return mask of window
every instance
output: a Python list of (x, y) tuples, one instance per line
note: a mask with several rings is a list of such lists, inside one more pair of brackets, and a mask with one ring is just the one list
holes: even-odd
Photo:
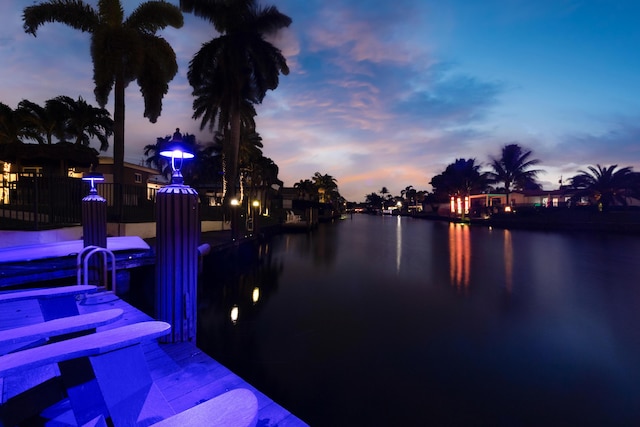
[(142, 174), (140, 173), (134, 173), (134, 179), (135, 183), (142, 183)]

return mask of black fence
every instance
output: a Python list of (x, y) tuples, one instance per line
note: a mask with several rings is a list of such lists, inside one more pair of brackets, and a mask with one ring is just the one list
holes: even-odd
[[(9, 230), (45, 230), (80, 224), (82, 216), (82, 198), (89, 194), (90, 187), (88, 183), (76, 178), (60, 177), (47, 177), (31, 174), (19, 174), (16, 181), (6, 183), (0, 189), (0, 229)], [(107, 221), (112, 222), (130, 223), (155, 221), (155, 198), (157, 190), (137, 185), (120, 185), (108, 183), (99, 183), (97, 187), (98, 194), (107, 200)], [(222, 207), (212, 206), (202, 203), (200, 207), (201, 220), (219, 220), (223, 218)], [(121, 193), (122, 204), (116, 203), (119, 193)]]

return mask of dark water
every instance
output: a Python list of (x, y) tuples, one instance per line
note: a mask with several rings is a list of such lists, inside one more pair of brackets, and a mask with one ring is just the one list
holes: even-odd
[[(529, 232), (479, 228), (407, 218), (356, 215), (351, 219), (324, 225), (311, 234), (280, 235), (261, 246), (242, 248), (238, 253), (208, 258), (201, 282), (198, 346), (312, 426), (495, 425), (640, 425), (640, 238), (632, 236)], [(237, 322), (231, 322), (230, 313), (235, 304), (238, 312)]]

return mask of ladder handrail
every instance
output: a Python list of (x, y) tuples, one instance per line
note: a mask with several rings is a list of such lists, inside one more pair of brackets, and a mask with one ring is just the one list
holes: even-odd
[(77, 283), (78, 285), (82, 284), (83, 271), (82, 268), (82, 260), (85, 253), (89, 251), (94, 249), (99, 248), (99, 246), (91, 245), (83, 248), (77, 255), (77, 260), (76, 264), (77, 268)]
[[(103, 266), (103, 277), (105, 288), (107, 288), (107, 261), (109, 254), (111, 257), (111, 269), (112, 273), (111, 278), (111, 289), (115, 294), (116, 290), (116, 262), (114, 253), (106, 248), (91, 245), (86, 247), (78, 254), (77, 261), (77, 284), (81, 284), (83, 278), (84, 276), (84, 284), (88, 286), (88, 262), (92, 255), (97, 254), (102, 254)], [(82, 261), (84, 256), (84, 263)]]

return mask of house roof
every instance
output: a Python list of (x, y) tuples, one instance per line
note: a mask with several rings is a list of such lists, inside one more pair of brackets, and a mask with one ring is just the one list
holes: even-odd
[(13, 163), (19, 162), (24, 166), (30, 166), (57, 165), (61, 160), (66, 161), (68, 166), (83, 166), (87, 167), (95, 163), (98, 154), (97, 150), (90, 147), (64, 142), (53, 144), (14, 143), (4, 144), (0, 144), (0, 159), (6, 162)]
[[(132, 169), (140, 171), (145, 172), (152, 175), (158, 175), (159, 173), (157, 169), (148, 167), (147, 166), (131, 163), (124, 161), (124, 168)], [(100, 156), (98, 159), (99, 165), (113, 165), (115, 160), (111, 157), (106, 157)]]

